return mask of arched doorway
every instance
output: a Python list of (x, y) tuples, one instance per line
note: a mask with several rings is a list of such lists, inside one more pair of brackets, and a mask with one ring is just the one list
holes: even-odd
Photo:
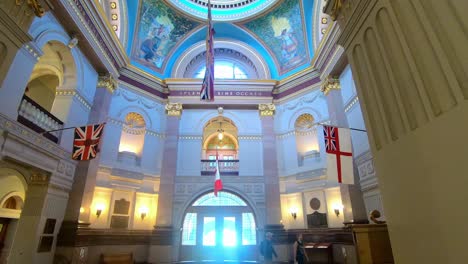
[(216, 197), (213, 192), (206, 193), (198, 198), (187, 208), (182, 226), (181, 249), (180, 260), (256, 260), (257, 237), (255, 216), (251, 207), (240, 197), (233, 193), (225, 191), (220, 191)]

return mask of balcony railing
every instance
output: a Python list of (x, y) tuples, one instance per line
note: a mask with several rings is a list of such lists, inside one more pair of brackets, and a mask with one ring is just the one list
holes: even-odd
[[(63, 128), (63, 122), (53, 115), (30, 98), (24, 95), (22, 100), (20, 106), (18, 113), (18, 122), (39, 133)], [(57, 144), (61, 135), (61, 131), (54, 131), (56, 132), (45, 133), (44, 136)]]
[[(239, 174), (239, 160), (219, 160), (219, 165), (220, 173), (222, 176), (227, 175), (234, 176), (238, 176)], [(201, 176), (215, 175), (216, 164), (216, 160), (201, 160)]]

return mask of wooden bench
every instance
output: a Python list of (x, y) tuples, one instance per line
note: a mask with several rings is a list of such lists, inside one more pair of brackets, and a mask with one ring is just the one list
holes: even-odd
[(105, 253), (101, 254), (100, 264), (134, 264), (133, 255), (132, 253), (128, 253), (110, 254), (103, 254)]

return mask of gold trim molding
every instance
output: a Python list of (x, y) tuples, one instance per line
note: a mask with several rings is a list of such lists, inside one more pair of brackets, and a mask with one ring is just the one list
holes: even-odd
[(320, 91), (324, 93), (324, 95), (328, 95), (328, 93), (332, 90), (337, 90), (341, 89), (340, 81), (339, 78), (330, 76), (328, 76), (326, 80), (323, 83)]
[(98, 78), (97, 87), (100, 88), (106, 88), (110, 93), (114, 93), (117, 87), (117, 82), (112, 75), (108, 73), (109, 74), (99, 76)]
[(267, 103), (269, 104), (259, 104), (259, 110), (260, 116), (274, 116), (276, 110), (276, 106), (272, 103)]
[[(41, 5), (39, 2), (39, 0), (27, 0), (27, 2), (28, 6), (32, 9), (36, 17), (41, 17), (45, 15), (45, 10)], [(19, 6), (23, 4), (24, 2), (24, 0), (16, 0), (16, 5)]]
[(166, 113), (169, 116), (173, 116), (180, 117), (182, 113), (183, 108), (181, 103), (167, 103), (165, 107)]

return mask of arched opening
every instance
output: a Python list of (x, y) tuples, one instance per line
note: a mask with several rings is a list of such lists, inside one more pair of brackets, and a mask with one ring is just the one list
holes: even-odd
[(182, 226), (181, 245), (181, 260), (256, 260), (257, 231), (255, 217), (252, 209), (239, 195), (226, 191), (220, 191), (216, 197), (213, 192), (206, 193), (197, 198), (187, 209), (185, 214)]
[(4, 168), (0, 168), (0, 263), (6, 263), (15, 238), (18, 225), (26, 195), (27, 187), (24, 176), (17, 171)]
[(220, 171), (221, 175), (238, 175), (239, 168), (238, 166), (239, 162), (238, 157), (238, 131), (233, 121), (223, 116), (219, 116), (210, 120), (205, 126), (203, 132), (202, 166), (202, 170), (201, 171), (202, 175), (214, 175), (216, 166), (215, 161), (218, 159)]
[[(56, 130), (63, 127), (63, 121), (56, 116), (64, 116), (64, 111), (63, 107), (55, 105), (56, 103), (57, 88), (64, 85), (67, 85), (74, 89), (76, 77), (75, 68), (72, 55), (68, 47), (61, 43), (56, 41), (50, 41), (43, 46), (42, 50), (44, 53), (34, 67), (27, 85), (24, 94), (19, 110), (18, 117), (19, 122), (40, 133), (46, 131)], [(46, 133), (45, 136), (51, 140), (57, 143), (62, 132), (58, 132)]]
[(299, 166), (307, 165), (308, 161), (315, 158), (319, 156), (319, 146), (318, 142), (316, 126), (314, 124), (314, 118), (311, 114), (305, 113), (299, 116), (296, 120), (294, 125), (295, 127), (296, 147), (298, 155)]
[(129, 112), (125, 118), (125, 122), (122, 127), (122, 132), (120, 140), (119, 149), (119, 160), (130, 165), (139, 165), (141, 155), (142, 155), (145, 137), (146, 131), (146, 124), (145, 120), (141, 114), (134, 112)]

